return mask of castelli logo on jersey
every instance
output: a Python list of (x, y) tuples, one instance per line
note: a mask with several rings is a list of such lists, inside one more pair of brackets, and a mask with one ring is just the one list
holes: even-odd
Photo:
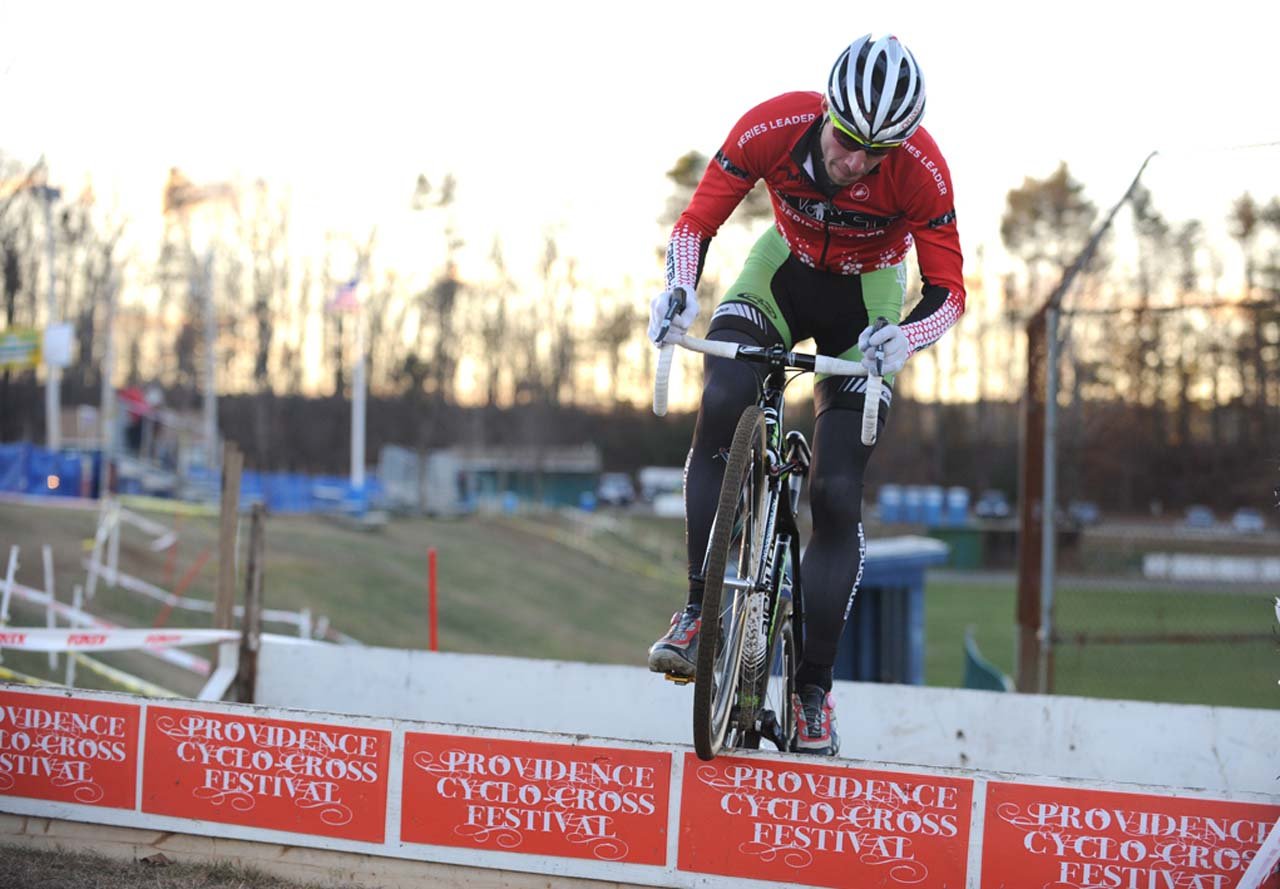
[(869, 188), (865, 183), (859, 182), (854, 185), (851, 190), (851, 197), (855, 200), (865, 200), (869, 198), (870, 194)]

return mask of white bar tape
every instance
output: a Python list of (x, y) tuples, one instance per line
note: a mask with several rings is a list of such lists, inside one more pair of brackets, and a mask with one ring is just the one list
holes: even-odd
[(717, 357), (733, 359), (737, 356), (740, 344), (702, 339), (684, 335), (674, 340), (692, 350)]
[(177, 630), (157, 630), (151, 629), (77, 630), (9, 627), (0, 630), (0, 647), (32, 651), (93, 651), (152, 650), (178, 646), (212, 644), (240, 639), (240, 631), (207, 629)]
[(866, 387), (862, 417), (861, 440), (863, 445), (869, 447), (875, 444), (878, 432), (878, 416), (883, 386), (883, 377), (875, 375), (869, 375)]
[(845, 376), (868, 376), (868, 371), (862, 363), (821, 355), (817, 355), (815, 361), (815, 372), (823, 374)]
[(653, 413), (658, 416), (665, 416), (668, 408), (668, 388), (674, 349), (674, 345), (668, 343), (660, 347), (658, 357), (653, 396)]

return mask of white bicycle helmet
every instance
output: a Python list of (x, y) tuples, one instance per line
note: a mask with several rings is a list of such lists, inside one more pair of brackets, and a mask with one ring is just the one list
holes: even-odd
[(893, 36), (874, 37), (869, 33), (854, 41), (838, 58), (831, 72), (826, 95), (835, 123), (858, 140), (871, 146), (880, 147), (896, 145), (908, 139), (920, 124), (925, 105), (924, 79), (912, 53)]

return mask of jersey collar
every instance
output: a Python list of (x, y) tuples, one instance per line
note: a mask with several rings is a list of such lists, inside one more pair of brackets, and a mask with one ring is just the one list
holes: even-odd
[[(804, 132), (793, 147), (791, 153), (792, 160), (808, 177), (817, 189), (828, 199), (836, 197), (846, 187), (836, 185), (827, 174), (823, 160), (820, 135), (825, 119), (825, 115), (819, 114), (813, 123)], [(878, 166), (866, 175), (871, 176), (880, 173)]]

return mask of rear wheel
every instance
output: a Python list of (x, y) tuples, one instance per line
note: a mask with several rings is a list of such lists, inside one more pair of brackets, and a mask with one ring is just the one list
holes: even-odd
[(746, 633), (755, 629), (748, 627), (748, 592), (756, 588), (761, 560), (763, 525), (760, 515), (765, 488), (765, 420), (759, 406), (749, 406), (740, 418), (726, 461), (720, 497), (707, 550), (701, 627), (695, 675), (693, 729), (695, 749), (700, 759), (709, 760), (724, 749), (732, 748), (738, 741), (738, 729), (733, 728)]

